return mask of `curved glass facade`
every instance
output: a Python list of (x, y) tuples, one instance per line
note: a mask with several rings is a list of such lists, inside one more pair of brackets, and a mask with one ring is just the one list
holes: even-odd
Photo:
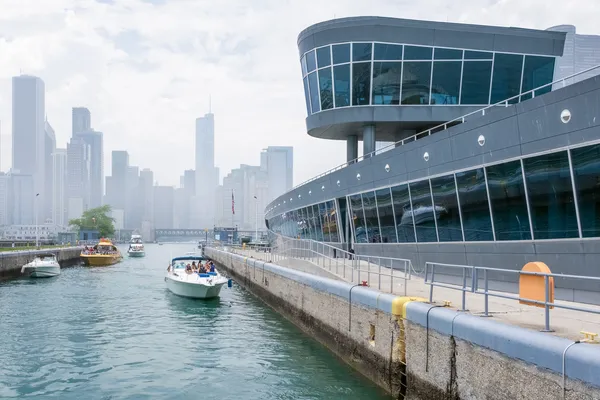
[[(343, 231), (337, 228), (347, 220), (355, 243), (381, 243), (515, 241), (600, 237), (600, 143), (499, 163), (350, 195), (344, 199), (332, 200), (268, 218), (268, 226), (276, 232), (289, 236), (336, 242), (344, 239)], [(337, 211), (337, 203), (345, 205), (341, 216)]]
[[(483, 106), (496, 103), (553, 81), (555, 57), (504, 53), (374, 42), (353, 42), (323, 46), (306, 52), (301, 58), (305, 97), (308, 114), (350, 106), (381, 105), (464, 105)], [(550, 86), (536, 91), (535, 96), (551, 90)], [(532, 95), (526, 95), (513, 101), (525, 100)]]

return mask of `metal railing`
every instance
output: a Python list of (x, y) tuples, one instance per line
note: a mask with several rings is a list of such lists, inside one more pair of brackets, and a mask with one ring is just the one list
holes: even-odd
[[(558, 308), (595, 314), (600, 314), (600, 309), (557, 303), (550, 300), (550, 279), (562, 279), (583, 280), (600, 284), (600, 277), (583, 276), (533, 272), (518, 270), (492, 268), (473, 266), (426, 262), (424, 275), (425, 283), (430, 286), (429, 293), (429, 302), (433, 304), (434, 287), (439, 287), (461, 291), (462, 295), (461, 311), (466, 311), (466, 293), (472, 293), (484, 296), (484, 316), (489, 317), (489, 298), (493, 297), (514, 300), (544, 307), (545, 327), (543, 332), (552, 332), (550, 325), (550, 309)], [(489, 290), (490, 274), (501, 274), (535, 276), (544, 277), (545, 300), (541, 301), (522, 297), (504, 292)], [(458, 277), (461, 283), (457, 284), (447, 282), (435, 281), (436, 267), (459, 271)], [(479, 287), (482, 280), (483, 290)]]
[(414, 141), (431, 135), (431, 134), (448, 129), (448, 128), (465, 122), (470, 116), (485, 116), (486, 110), (499, 107), (506, 107), (519, 102), (520, 97), (530, 96), (534, 99), (537, 91), (560, 84), (564, 87), (567, 85), (567, 81), (595, 70), (600, 70), (600, 64), (540, 86), (503, 100), (499, 102), (489, 105), (423, 131), (361, 156), (332, 168), (295, 186), (290, 190), (281, 196), (285, 196), (290, 192), (304, 185), (351, 165), (373, 156)]

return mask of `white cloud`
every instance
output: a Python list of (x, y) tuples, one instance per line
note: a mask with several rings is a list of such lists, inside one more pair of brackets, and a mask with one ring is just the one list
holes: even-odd
[(194, 120), (206, 112), (210, 93), (216, 120), (216, 161), (223, 174), (241, 163), (258, 164), (260, 149), (270, 145), (293, 145), (295, 149), (295, 181), (300, 182), (344, 161), (346, 144), (310, 138), (305, 132), (305, 110), (296, 43), (298, 33), (311, 24), (336, 17), (360, 15), (380, 15), (407, 18), (540, 28), (566, 23), (577, 25), (579, 33), (598, 33), (595, 18), (600, 10), (600, 4), (591, 0), (563, 1), (559, 11), (545, 0), (464, 0), (453, 2), (442, 0), (415, 1), (385, 0), (358, 1), (274, 0), (166, 0), (162, 1), (122, 0), (0, 0), (0, 119), (2, 123), (2, 168), (10, 167), (11, 77), (22, 72), (40, 76), (46, 83), (47, 115), (56, 130), (58, 144), (63, 148), (70, 135), (71, 106), (87, 106), (91, 110), (93, 127), (105, 133), (105, 165), (110, 169), (110, 150), (127, 149), (133, 164), (153, 169), (160, 183), (176, 185), (184, 169), (193, 168)]

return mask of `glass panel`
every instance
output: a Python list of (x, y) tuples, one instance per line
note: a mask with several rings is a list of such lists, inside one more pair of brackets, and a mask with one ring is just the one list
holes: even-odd
[(374, 60), (402, 60), (402, 45), (385, 44), (379, 43), (375, 43), (374, 48)]
[(308, 77), (311, 99), (312, 114), (320, 111), (319, 90), (317, 80), (317, 74), (318, 73), (314, 72), (310, 74), (309, 73)]
[(457, 201), (456, 188), (454, 179), (454, 175), (445, 176), (431, 179), (431, 185), (435, 211), (438, 216), (437, 220), (438, 234), (440, 242), (458, 241), (462, 241), (462, 231), (459, 210)]
[(334, 201), (327, 201), (327, 207), (329, 218), (329, 226), (330, 242), (339, 242), (338, 228), (337, 223), (337, 216), (336, 209)]
[(368, 238), (370, 243), (381, 243), (381, 236), (379, 230), (379, 226), (376, 203), (375, 200), (375, 192), (368, 192), (362, 194), (363, 207), (365, 215), (365, 219), (367, 227), (367, 232)]
[(298, 211), (297, 209), (298, 217), (298, 226), (300, 238), (304, 239), (308, 238), (309, 233), (307, 224), (303, 209), (299, 209)]
[(465, 61), (463, 67), (463, 74), (461, 98), (461, 104), (478, 105), (485, 105), (489, 103), (490, 85), (492, 61), (469, 62)]
[(315, 228), (316, 240), (319, 241), (324, 241), (323, 230), (322, 222), (321, 217), (319, 211), (318, 205), (313, 205), (312, 208), (313, 213), (313, 217)]
[(296, 211), (291, 211), (287, 214), (289, 215), (289, 220), (290, 236), (296, 238), (297, 238), (298, 234), (298, 224)]
[(456, 174), (462, 217), (465, 241), (493, 241), (493, 234), (491, 224), (491, 220), (484, 173), (483, 169), (480, 168), (475, 170), (457, 173)]
[(432, 60), (432, 48), (430, 47), (404, 46), (404, 60)]
[(305, 54), (307, 67), (307, 72), (311, 72), (315, 70), (316, 69), (316, 65), (315, 54), (314, 50), (312, 50)]
[(354, 227), (355, 241), (357, 243), (366, 243), (368, 242), (366, 233), (364, 217), (362, 206), (362, 199), (360, 194), (349, 197), (350, 201), (350, 205), (352, 218)]
[(353, 68), (352, 105), (369, 105), (370, 89), (370, 75), (371, 63), (369, 62), (367, 63), (353, 63), (352, 68)]
[(439, 48), (435, 48), (434, 55), (434, 59), (437, 60), (462, 60), (463, 56), (462, 54), (462, 50), (448, 49)]
[(496, 237), (497, 241), (508, 240), (531, 240), (530, 230), (524, 185), (520, 160), (506, 163), (487, 167), (486, 169)]
[(306, 76), (303, 80), (304, 90), (306, 105), (307, 110), (307, 114), (309, 115), (311, 114), (310, 105), (309, 95), (308, 84), (308, 79)]
[(460, 92), (460, 82), (462, 62), (434, 62), (432, 87), (431, 104), (438, 104), (442, 105), (453, 104), (458, 104)]
[[(492, 89), (491, 100), (491, 104), (499, 102), (520, 94), (521, 80), (521, 76), (523, 65), (523, 55), (496, 53), (494, 61)], [(518, 97), (508, 102), (511, 103), (518, 103)]]
[(404, 62), (404, 68), (402, 84), (402, 104), (429, 104), (431, 69), (431, 62)]
[(330, 242), (329, 223), (329, 218), (327, 210), (326, 203), (320, 203), (319, 206), (319, 210), (321, 218), (323, 237), (323, 241), (328, 242)]
[(579, 236), (572, 188), (572, 184), (567, 151), (544, 155), (523, 160), (524, 170), (527, 184), (534, 235), (534, 239), (546, 239), (571, 238)]
[(301, 63), (302, 75), (303, 77), (306, 76), (307, 72), (306, 65), (306, 58), (303, 56), (301, 59)]
[(331, 64), (331, 55), (330, 51), (331, 51), (329, 46), (325, 46), (325, 47), (318, 48), (316, 51), (318, 68), (320, 68), (328, 66)]
[(374, 62), (373, 81), (373, 93), (372, 104), (392, 104), (396, 105), (400, 104), (400, 94), (401, 74), (402, 62)]
[[(555, 59), (552, 57), (526, 56), (523, 74), (523, 81), (521, 91), (522, 93), (552, 82), (553, 78)], [(550, 92), (552, 88), (552, 84), (535, 91), (535, 96)], [(521, 96), (521, 101), (531, 98), (531, 94)]]
[(333, 63), (336, 64), (350, 62), (350, 45), (348, 42), (347, 44), (343, 44), (333, 45), (332, 47), (333, 59)]
[(314, 227), (313, 227), (311, 211), (311, 207), (308, 207), (303, 209), (303, 215), (306, 221), (307, 229), (307, 238), (310, 239), (314, 239), (314, 235), (313, 231)]
[(364, 61), (372, 59), (372, 43), (353, 43), (352, 46), (353, 61)]
[(410, 183), (410, 188), (413, 210), (414, 223), (416, 227), (417, 241), (420, 242), (437, 242), (437, 238), (434, 218), (439, 217), (439, 213), (434, 214), (429, 183), (429, 180), (419, 181), (421, 182)]
[(475, 59), (492, 60), (493, 58), (493, 53), (490, 52), (474, 51), (465, 50), (464, 58), (467, 59)]
[(600, 237), (600, 144), (595, 145), (571, 150), (574, 177), (577, 194), (582, 233), (583, 237)]
[(336, 108), (341, 107), (350, 106), (350, 64), (334, 66), (335, 92), (335, 104)]
[(376, 195), (379, 219), (381, 230), (381, 239), (383, 243), (397, 243), (396, 230), (394, 219), (393, 208), (391, 193), (389, 188), (377, 190)]
[(320, 89), (321, 103), (321, 109), (325, 110), (333, 108), (332, 80), (331, 73), (331, 68), (325, 68), (318, 71)]
[(398, 243), (415, 242), (415, 238), (413, 221), (409, 195), (408, 186), (407, 184), (396, 186), (391, 188), (394, 208), (396, 219), (398, 238)]

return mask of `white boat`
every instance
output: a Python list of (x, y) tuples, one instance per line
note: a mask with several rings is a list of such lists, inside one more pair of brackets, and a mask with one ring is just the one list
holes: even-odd
[(128, 255), (131, 257), (144, 257), (145, 255), (145, 249), (140, 235), (133, 234), (131, 237), (130, 244), (128, 251)]
[(172, 260), (164, 279), (168, 290), (179, 296), (191, 298), (202, 299), (214, 298), (219, 296), (222, 286), (228, 283), (228, 279), (220, 274), (216, 269), (212, 272), (204, 273), (193, 272), (186, 269), (186, 266), (196, 263), (205, 265), (209, 260), (203, 256), (193, 255), (187, 255), (185, 256), (177, 257)]
[(41, 254), (36, 256), (33, 261), (29, 263), (24, 265), (21, 270), (21, 273), (26, 275), (30, 277), (40, 278), (45, 277), (52, 277), (60, 275), (60, 266), (57, 260), (55, 255), (49, 253), (47, 254)]

